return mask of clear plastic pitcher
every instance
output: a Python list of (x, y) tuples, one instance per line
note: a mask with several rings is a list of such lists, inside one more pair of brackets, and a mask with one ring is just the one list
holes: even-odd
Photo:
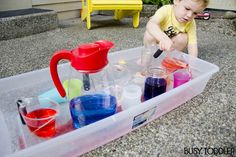
[[(110, 89), (109, 74), (106, 68), (108, 61), (107, 57), (109, 49), (113, 47), (113, 43), (109, 41), (104, 40), (100, 40), (93, 43), (81, 44), (76, 48), (72, 50), (62, 50), (55, 52), (51, 60), (50, 65), (50, 70), (53, 81), (58, 91), (62, 97), (66, 97), (69, 102), (71, 115), (73, 123), (74, 128), (78, 128), (114, 114), (114, 109), (116, 106), (116, 100), (115, 96), (110, 92), (106, 89)], [(59, 78), (57, 69), (57, 65), (59, 61), (64, 59), (68, 60), (71, 64), (70, 69), (70, 74), (69, 79), (63, 82)]]

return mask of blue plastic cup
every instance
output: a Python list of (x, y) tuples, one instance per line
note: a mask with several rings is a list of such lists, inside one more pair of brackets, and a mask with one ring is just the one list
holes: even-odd
[[(75, 97), (80, 96), (81, 94), (82, 81), (78, 79), (69, 79), (71, 80), (66, 80), (63, 82), (63, 86), (69, 99), (71, 99)], [(56, 102), (60, 104), (60, 103), (64, 103), (66, 102), (66, 98), (61, 97), (57, 89), (55, 88), (53, 88), (40, 95), (39, 96), (39, 101), (42, 101), (42, 98), (47, 98)]]
[(56, 88), (53, 88), (40, 95), (39, 96), (39, 101), (42, 101), (46, 98), (58, 103), (58, 104), (63, 103), (67, 102), (66, 101), (66, 99), (62, 97), (61, 97)]

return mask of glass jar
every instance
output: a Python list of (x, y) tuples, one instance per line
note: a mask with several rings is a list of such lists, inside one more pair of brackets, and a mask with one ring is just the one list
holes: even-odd
[(144, 87), (144, 101), (145, 101), (157, 96), (166, 92), (167, 84), (167, 79), (168, 75), (166, 70), (158, 67), (149, 67), (147, 71)]

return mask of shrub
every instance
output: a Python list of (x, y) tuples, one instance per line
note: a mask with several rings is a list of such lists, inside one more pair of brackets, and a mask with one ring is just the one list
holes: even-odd
[(151, 4), (160, 6), (172, 3), (172, 0), (142, 0), (144, 4)]

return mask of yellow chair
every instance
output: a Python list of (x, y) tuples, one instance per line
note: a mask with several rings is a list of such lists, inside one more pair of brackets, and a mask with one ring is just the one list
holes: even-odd
[(119, 20), (123, 18), (123, 17), (132, 16), (133, 16), (133, 27), (135, 27), (135, 28), (139, 26), (139, 20), (140, 12), (142, 9), (142, 0), (86, 0), (82, 0), (82, 7), (81, 18), (84, 22), (85, 18), (87, 21), (87, 28), (90, 29), (91, 27), (91, 13), (96, 10), (114, 10), (114, 18), (115, 20)]

